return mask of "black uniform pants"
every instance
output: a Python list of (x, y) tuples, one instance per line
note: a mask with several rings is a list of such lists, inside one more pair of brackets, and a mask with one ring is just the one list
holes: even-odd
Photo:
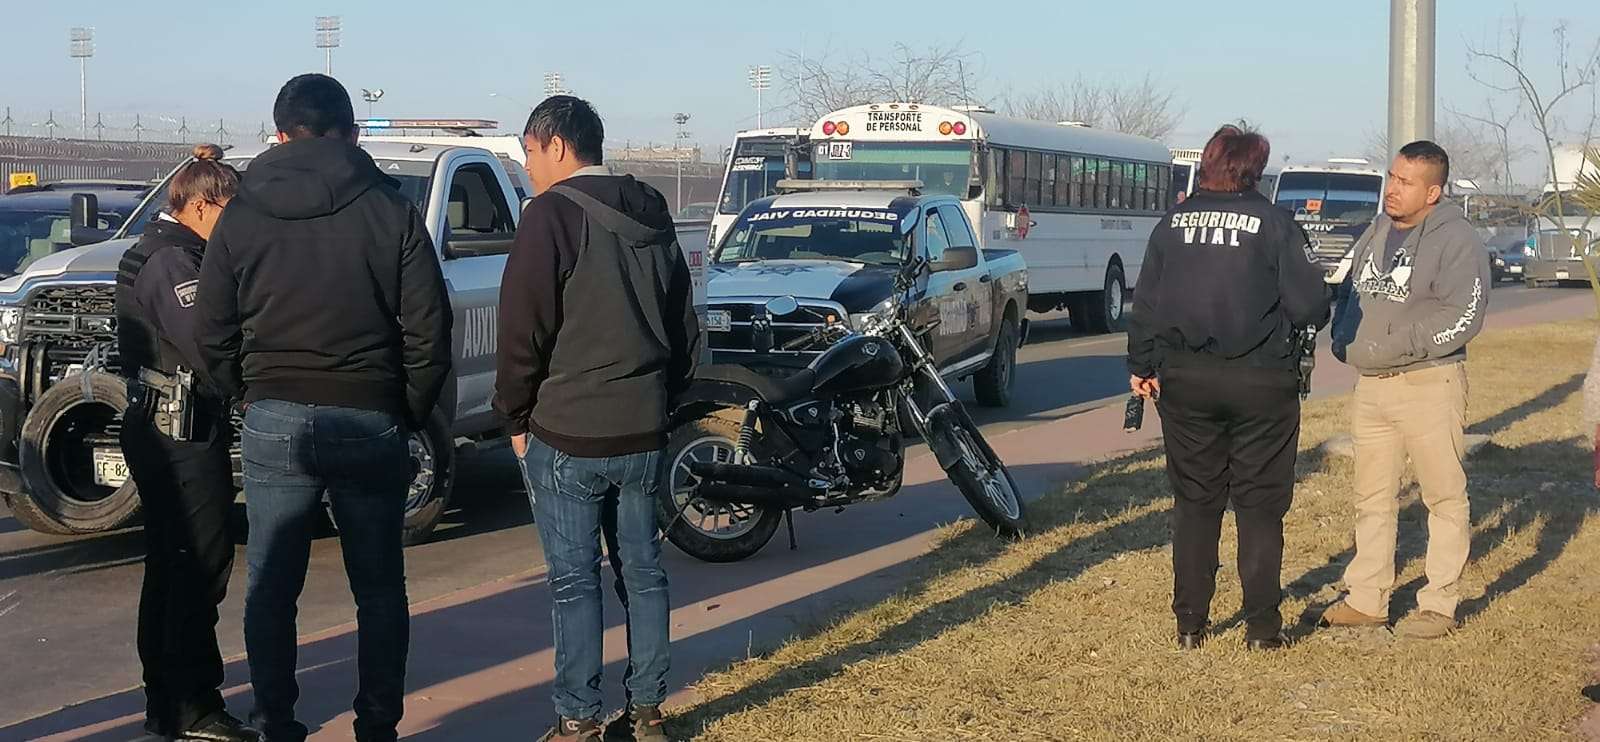
[(138, 619), (138, 651), (143, 667), (148, 717), (179, 730), (189, 728), (225, 707), (219, 689), (223, 681), (223, 663), (216, 637), (218, 606), (225, 596), (235, 549), (227, 523), (235, 497), (229, 449), (232, 433), (226, 424), (206, 425), (202, 441), (176, 442), (155, 429), (147, 409), (137, 403), (126, 414), (121, 436), (122, 447), (143, 505), (147, 551)]
[(1300, 419), (1297, 377), (1294, 371), (1231, 367), (1167, 368), (1161, 374), (1162, 394), (1158, 403), (1167, 455), (1167, 472), (1175, 497), (1173, 517), (1174, 610), (1180, 632), (1198, 632), (1206, 627), (1215, 586), (1221, 525), (1225, 507), (1232, 502), (1238, 530), (1238, 564), (1248, 638), (1270, 638), (1281, 630), (1282, 521), (1291, 504)]

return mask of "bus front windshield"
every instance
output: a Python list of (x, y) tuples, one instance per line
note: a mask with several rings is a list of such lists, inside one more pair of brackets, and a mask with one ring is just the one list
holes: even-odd
[(972, 145), (968, 142), (856, 142), (842, 148), (838, 142), (819, 144), (814, 155), (813, 176), (820, 180), (921, 180), (926, 194), (950, 195), (963, 199), (967, 197), (972, 161)]
[(1367, 174), (1320, 172), (1286, 172), (1278, 176), (1276, 204), (1294, 213), (1297, 219), (1354, 223), (1369, 221), (1377, 215), (1382, 199), (1382, 176)]
[(874, 265), (896, 265), (906, 260), (910, 249), (910, 235), (902, 229), (905, 215), (889, 210), (842, 208), (777, 208), (746, 213), (735, 225), (717, 255), (716, 262), (720, 264), (754, 262), (769, 260), (837, 260)]
[[(784, 156), (767, 154), (769, 155), (736, 155), (730, 165), (726, 183), (718, 207), (718, 213), (732, 215), (740, 213), (747, 204), (756, 199), (776, 194), (777, 183), (786, 177)], [(797, 163), (797, 176), (802, 179), (810, 178), (810, 162), (801, 158)]]

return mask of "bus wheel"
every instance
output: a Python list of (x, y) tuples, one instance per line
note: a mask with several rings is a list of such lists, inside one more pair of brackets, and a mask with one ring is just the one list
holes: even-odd
[(1104, 290), (1090, 295), (1087, 299), (1091, 327), (1093, 331), (1104, 333), (1114, 333), (1123, 331), (1125, 324), (1125, 314), (1124, 310), (1127, 294), (1125, 278), (1120, 264), (1112, 263), (1108, 268), (1105, 279)]

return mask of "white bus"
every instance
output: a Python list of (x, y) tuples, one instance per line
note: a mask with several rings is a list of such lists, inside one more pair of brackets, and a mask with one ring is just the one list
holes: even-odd
[[(1193, 193), (1198, 186), (1198, 166), (1204, 150), (1189, 148), (1172, 148), (1172, 180), (1175, 197), (1179, 194), (1186, 196)], [(1269, 199), (1273, 198), (1279, 173), (1277, 169), (1269, 165), (1264, 170), (1261, 179), (1257, 182), (1256, 190)]]
[(1147, 240), (1160, 215), (1171, 205), (1170, 152), (1155, 140), (1083, 127), (1010, 118), (979, 107), (945, 108), (918, 104), (886, 103), (853, 107), (825, 115), (810, 130), (813, 178), (835, 180), (921, 180), (927, 193), (955, 194), (978, 230), (982, 247), (1019, 250), (1028, 266), (1031, 311), (1046, 312), (1066, 308), (1079, 330), (1120, 331), (1131, 289), (1135, 287)]
[(776, 194), (776, 183), (786, 177), (786, 157), (796, 158), (794, 178), (806, 178), (810, 176), (809, 150), (805, 147), (809, 130), (798, 128), (776, 128), (742, 131), (737, 133), (725, 166), (724, 180), (710, 231), (710, 243), (714, 245), (750, 201)]

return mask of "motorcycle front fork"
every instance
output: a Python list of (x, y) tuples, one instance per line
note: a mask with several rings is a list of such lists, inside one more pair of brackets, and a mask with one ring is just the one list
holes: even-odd
[(935, 403), (934, 407), (955, 402), (956, 397), (953, 391), (939, 373), (933, 359), (907, 327), (902, 324), (899, 329), (906, 347), (912, 350), (912, 368), (915, 373), (912, 380), (902, 390), (901, 399), (913, 424), (919, 433), (925, 440), (929, 438), (928, 421), (932, 409), (925, 411), (921, 409), (914, 393), (914, 377), (917, 373), (929, 380), (933, 387), (942, 397), (942, 401)]

